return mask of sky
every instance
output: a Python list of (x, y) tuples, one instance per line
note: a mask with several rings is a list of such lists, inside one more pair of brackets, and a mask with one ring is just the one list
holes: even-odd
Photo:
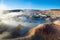
[[(0, 6), (1, 6), (1, 2), (3, 4), (2, 9), (3, 7), (7, 9), (39, 9), (39, 10), (47, 10), (47, 9), (60, 9), (60, 0), (0, 0)], [(4, 6), (5, 6), (5, 7)], [(1, 8), (1, 7), (0, 7)]]

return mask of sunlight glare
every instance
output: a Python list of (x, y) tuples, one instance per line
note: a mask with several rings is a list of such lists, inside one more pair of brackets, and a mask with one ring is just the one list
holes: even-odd
[(1, 4), (0, 2), (0, 10), (6, 10), (7, 8), (8, 7), (4, 4)]

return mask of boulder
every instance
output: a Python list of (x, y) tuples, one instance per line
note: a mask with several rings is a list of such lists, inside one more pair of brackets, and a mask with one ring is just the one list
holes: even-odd
[(53, 20), (57, 19), (57, 17), (55, 16), (51, 16), (52, 21)]

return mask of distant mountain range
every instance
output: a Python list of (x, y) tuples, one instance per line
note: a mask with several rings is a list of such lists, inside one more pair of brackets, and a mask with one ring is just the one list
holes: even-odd
[[(42, 10), (38, 10), (30, 9), (23, 9), (25, 10), (19, 9), (15, 9), (13, 10), (7, 10), (10, 12), (16, 12), (28, 10), (31, 11), (42, 11)], [(50, 9), (50, 11), (60, 11), (60, 9)], [(46, 10), (44, 10), (44, 11), (48, 11)]]
[(60, 11), (60, 9), (52, 9), (50, 10)]
[(20, 12), (21, 11), (25, 13), (41, 13), (46, 14), (44, 13), (51, 14), (59, 14), (60, 16), (60, 9), (56, 9), (44, 10), (40, 10), (28, 9), (23, 9), (25, 10), (20, 9), (17, 9), (13, 10), (6, 10), (6, 12)]

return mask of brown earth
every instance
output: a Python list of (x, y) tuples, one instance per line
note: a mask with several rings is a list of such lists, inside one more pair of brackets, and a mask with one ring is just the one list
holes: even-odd
[(43, 12), (51, 14), (55, 14), (53, 15), (57, 14), (60, 15), (60, 10), (44, 10)]
[(54, 24), (59, 25), (60, 25), (60, 21), (58, 20), (57, 20), (53, 22)]
[[(42, 37), (43, 39), (44, 40), (60, 40), (60, 25), (58, 25), (54, 23), (55, 24), (52, 23), (50, 24), (41, 24), (36, 27), (31, 29), (28, 33), (29, 33), (29, 35), (34, 34), (32, 35), (37, 35), (37, 37)], [(41, 38), (37, 39), (40, 40), (40, 39)], [(58, 23), (57, 21), (56, 23)], [(31, 33), (32, 34), (30, 34), (30, 33)], [(36, 39), (36, 38), (35, 37), (35, 39)]]

